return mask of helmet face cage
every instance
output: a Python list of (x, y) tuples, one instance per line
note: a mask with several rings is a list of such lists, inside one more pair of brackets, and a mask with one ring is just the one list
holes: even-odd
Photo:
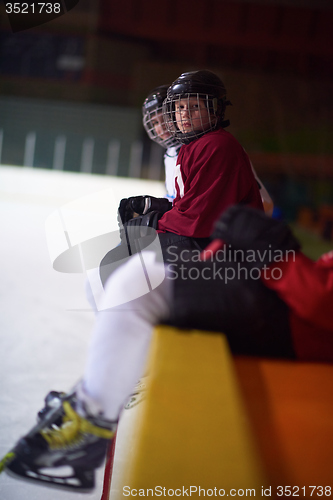
[[(152, 106), (150, 110), (146, 109), (143, 116), (143, 125), (146, 131), (149, 138), (163, 147), (168, 148), (173, 146), (177, 146), (179, 143), (174, 136), (175, 135), (170, 134), (169, 129), (165, 124), (162, 111), (162, 103), (157, 106)], [(158, 130), (164, 130), (169, 137), (162, 138), (156, 130), (158, 126)]]
[(163, 104), (163, 110), (165, 125), (170, 134), (176, 138), (180, 142), (186, 144), (217, 128), (220, 122), (221, 110), (218, 104), (218, 99), (213, 95), (197, 93), (192, 93), (168, 95)]
[(155, 88), (148, 96), (145, 100), (142, 107), (143, 121), (143, 125), (150, 139), (162, 146), (162, 147), (167, 148), (174, 146), (179, 146), (178, 141), (170, 134), (165, 125), (162, 110), (162, 105), (167, 93), (168, 85), (162, 85), (162, 86)]

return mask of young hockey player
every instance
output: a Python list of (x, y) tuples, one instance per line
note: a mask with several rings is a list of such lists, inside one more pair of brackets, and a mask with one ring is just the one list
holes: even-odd
[[(162, 107), (163, 103), (167, 96), (168, 85), (163, 85), (152, 90), (145, 100), (142, 107), (143, 121), (143, 125), (150, 139), (163, 147), (167, 148), (164, 155), (165, 175), (166, 197), (171, 203), (174, 199), (176, 194), (175, 187), (176, 163), (181, 144), (167, 129), (163, 118)], [(261, 180), (260, 181), (251, 163), (251, 165), (254, 175), (259, 186), (260, 193), (265, 212), (269, 215), (272, 215), (273, 206), (273, 202)], [(135, 204), (137, 199), (142, 197), (135, 197), (122, 200), (120, 208), (123, 222), (127, 222), (135, 213), (132, 204)]]
[[(91, 342), (85, 374), (72, 395), (60, 396), (61, 405), (53, 411), (48, 411), (37, 427), (20, 440), (7, 458), (6, 472), (25, 479), (68, 489), (87, 491), (93, 487), (94, 470), (102, 463), (108, 441), (112, 439), (119, 415), (137, 380), (142, 376), (154, 326), (160, 323), (166, 323), (181, 327), (220, 331), (225, 334), (234, 353), (326, 362), (333, 362), (333, 253), (327, 255), (315, 263), (300, 253), (298, 242), (284, 223), (270, 218), (259, 211), (240, 206), (229, 209), (219, 220), (213, 236), (223, 240), (228, 251), (226, 261), (216, 254), (211, 260), (199, 261), (195, 253), (176, 254), (176, 267), (167, 267), (167, 277), (160, 286), (147, 293), (147, 285), (141, 281), (142, 265), (139, 254), (134, 256), (111, 276), (106, 287), (106, 304), (116, 298), (121, 305), (98, 315)], [(144, 260), (150, 276), (158, 278), (165, 270), (164, 265), (156, 262), (154, 253), (146, 253)], [(141, 296), (129, 302), (133, 287), (143, 290)], [(70, 466), (74, 471), (68, 476), (61, 475), (61, 466)], [(243, 271), (226, 280), (230, 269), (237, 270), (239, 263)], [(253, 256), (239, 261), (239, 255)], [(50, 466), (54, 471), (48, 475)]]
[(262, 203), (257, 183), (254, 177), (249, 159), (244, 150), (234, 137), (224, 129), (230, 123), (224, 120), (225, 110), (228, 103), (225, 86), (218, 76), (209, 71), (201, 70), (182, 74), (169, 88), (163, 109), (166, 126), (172, 136), (178, 139), (183, 145), (179, 153), (177, 161), (176, 187), (177, 193), (172, 209), (164, 214), (158, 222), (158, 230), (180, 234), (190, 237), (205, 238), (211, 234), (213, 225), (217, 218), (227, 207), (236, 203), (242, 203), (262, 210)]
[(202, 70), (182, 74), (169, 88), (163, 107), (165, 124), (171, 136), (183, 144), (177, 159), (176, 176), (176, 196), (172, 208), (161, 216), (156, 227), (160, 232), (168, 232), (192, 238), (207, 238), (211, 233), (214, 221), (230, 205), (240, 202), (262, 210), (262, 204), (257, 184), (253, 174), (250, 162), (244, 150), (232, 135), (223, 129), (230, 123), (224, 120), (225, 108), (229, 104), (224, 83), (211, 71)]
[(142, 107), (143, 125), (149, 138), (166, 149), (164, 156), (165, 175), (166, 197), (171, 203), (175, 197), (175, 170), (178, 153), (181, 145), (170, 133), (166, 128), (162, 112), (162, 106), (167, 94), (168, 85), (162, 85), (152, 90), (145, 100)]
[[(215, 123), (214, 119), (211, 120), (212, 113), (206, 113), (206, 110), (209, 109), (209, 102), (206, 95), (195, 94), (191, 95), (190, 89), (194, 90), (196, 87), (190, 87), (186, 81), (182, 80), (182, 86), (187, 85), (187, 87), (181, 89), (180, 81), (183, 74), (178, 80), (172, 95), (172, 98), (166, 99), (164, 110), (166, 125), (171, 135), (178, 138), (182, 144), (187, 144), (192, 140), (191, 136), (197, 138), (201, 136), (203, 132), (218, 128), (218, 123)], [(264, 185), (256, 173), (251, 162), (251, 167), (259, 188), (264, 210), (268, 215), (272, 215), (274, 205), (272, 200)], [(181, 99), (182, 103), (181, 107), (185, 113), (190, 101), (189, 114), (190, 121), (186, 123), (177, 103), (177, 99)], [(227, 126), (230, 121), (225, 121), (222, 126)], [(176, 113), (171, 110), (178, 108)], [(181, 131), (181, 135), (177, 130), (177, 127)], [(231, 104), (228, 100), (226, 104)], [(192, 75), (190, 73), (184, 75)], [(193, 115), (193, 120), (190, 119)]]
[[(164, 199), (142, 196), (130, 200), (130, 209), (140, 215), (129, 220), (128, 204), (120, 205), (119, 212), (122, 223), (126, 226), (148, 226), (157, 229), (164, 257), (167, 258), (167, 249), (171, 244), (184, 248), (203, 248), (207, 245), (214, 223), (218, 217), (228, 206), (239, 203), (263, 210), (258, 184), (254, 176), (250, 161), (244, 150), (234, 137), (223, 129), (230, 123), (224, 120), (225, 109), (229, 102), (227, 98), (225, 86), (218, 76), (209, 71), (202, 70), (182, 74), (169, 88), (163, 107), (164, 121), (170, 135), (183, 144), (178, 155), (175, 176), (176, 196), (173, 203), (166, 204)], [(126, 245), (112, 250), (103, 258), (100, 267), (100, 274), (103, 285), (128, 250)], [(182, 108), (175, 113), (175, 107), (182, 100)], [(185, 104), (191, 100), (191, 106)], [(121, 231), (122, 236), (127, 232)]]
[(166, 196), (160, 199), (144, 195), (127, 198), (122, 199), (118, 208), (118, 218), (121, 225), (134, 218), (138, 213), (142, 215), (148, 212), (158, 210), (162, 212), (171, 209), (175, 195), (175, 172), (177, 156), (181, 145), (169, 132), (166, 128), (162, 112), (162, 106), (167, 94), (168, 85), (162, 85), (152, 90), (145, 100), (142, 107), (143, 125), (150, 139), (166, 149), (164, 156)]

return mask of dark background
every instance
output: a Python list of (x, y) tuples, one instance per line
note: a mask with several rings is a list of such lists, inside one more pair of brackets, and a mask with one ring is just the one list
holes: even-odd
[[(64, 170), (82, 171), (82, 143), (91, 137), (94, 144), (91, 172), (99, 174), (110, 173), (107, 167), (108, 144), (116, 139), (120, 145), (117, 175), (128, 175), (135, 170), (140, 177), (162, 178), (162, 150), (156, 151), (147, 139), (141, 124), (141, 105), (148, 92), (155, 86), (173, 81), (181, 72), (197, 69), (209, 69), (217, 73), (224, 82), (233, 106), (227, 109), (231, 124), (229, 129), (245, 147), (258, 173), (268, 188), (281, 215), (288, 220), (295, 220), (331, 239), (333, 216), (333, 37), (333, 3), (329, 0), (190, 0), (167, 0), (160, 2), (149, 0), (80, 0), (77, 6), (63, 16), (38, 27), (13, 34), (2, 4), (0, 40), (0, 101), (1, 159), (3, 164), (23, 165), (26, 134), (35, 133), (33, 167), (52, 168), (54, 143), (57, 137), (66, 137), (66, 153), (63, 165)], [(132, 145), (142, 144), (140, 169), (130, 169)], [(153, 160), (159, 164), (154, 173)]]

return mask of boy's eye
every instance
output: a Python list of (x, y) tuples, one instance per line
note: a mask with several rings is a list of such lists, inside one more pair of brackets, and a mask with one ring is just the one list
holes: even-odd
[[(193, 110), (194, 111), (200, 109), (200, 107), (198, 103), (194, 104), (191, 104), (189, 107), (189, 111)], [(181, 111), (185, 109), (186, 108), (185, 105), (176, 105), (176, 111)]]

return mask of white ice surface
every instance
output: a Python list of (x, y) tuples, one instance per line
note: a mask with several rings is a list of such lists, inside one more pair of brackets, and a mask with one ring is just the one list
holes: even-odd
[[(71, 274), (59, 273), (53, 269), (46, 240), (45, 223), (49, 216), (67, 203), (88, 195), (111, 189), (116, 203), (123, 197), (139, 194), (150, 194), (163, 197), (164, 189), (162, 183), (80, 174), (59, 172), (17, 167), (0, 166), (0, 309), (0, 453), (1, 457), (35, 424), (37, 411), (43, 406), (44, 396), (51, 390), (69, 390), (79, 379), (82, 373), (94, 315), (86, 301), (84, 288), (85, 280), (83, 274)], [(91, 494), (67, 492), (12, 479), (4, 473), (0, 477), (0, 500), (68, 500), (78, 498), (89, 500), (100, 499), (104, 469), (99, 469), (97, 476), (97, 489)], [(109, 217), (114, 221), (117, 215), (113, 212)]]

